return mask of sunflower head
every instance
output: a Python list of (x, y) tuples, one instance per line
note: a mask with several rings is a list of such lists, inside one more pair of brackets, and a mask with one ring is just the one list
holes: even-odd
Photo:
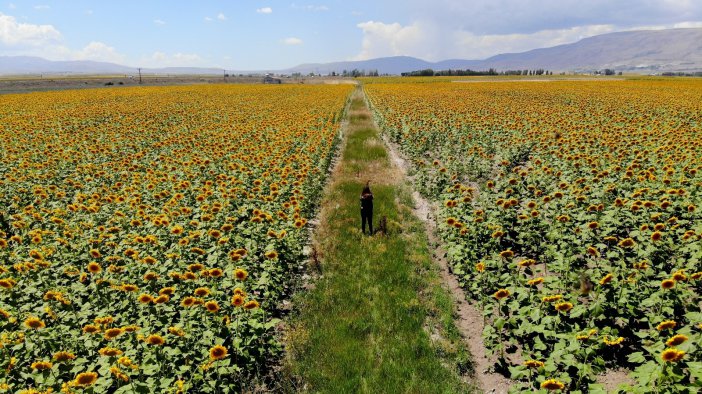
[(216, 345), (209, 350), (209, 355), (211, 360), (219, 360), (224, 358), (227, 356), (228, 352), (227, 348), (221, 345)]
[(90, 386), (96, 382), (98, 375), (96, 372), (85, 372), (78, 374), (75, 378), (73, 382), (74, 385), (80, 387), (86, 387)]

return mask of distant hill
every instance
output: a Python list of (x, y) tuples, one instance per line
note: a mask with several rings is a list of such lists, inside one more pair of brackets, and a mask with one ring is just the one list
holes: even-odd
[(367, 60), (296, 66), (286, 72), (313, 73), (327, 74), (333, 71), (338, 73), (344, 70), (377, 70), (382, 74), (397, 74), (431, 68), (435, 70), (460, 69), (487, 70), (492, 67), (498, 71), (532, 69), (547, 69), (553, 71), (593, 71), (607, 68), (630, 72), (695, 71), (702, 71), (702, 27), (701, 28), (677, 29), (617, 32), (590, 37), (574, 43), (516, 53), (501, 54), (482, 60), (449, 60), (433, 63), (416, 58), (403, 56)]
[(511, 69), (530, 69), (541, 68), (560, 71), (583, 71), (609, 68), (624, 71), (702, 71), (702, 27), (694, 29), (679, 29), (619, 32), (595, 36), (583, 39), (575, 43), (511, 54), (501, 54), (485, 60), (480, 64), (480, 68)]
[[(702, 28), (618, 32), (585, 38), (575, 43), (517, 53), (500, 54), (483, 60), (468, 60), (454, 59), (437, 62), (429, 62), (409, 56), (396, 56), (359, 61), (307, 64), (273, 72), (280, 74), (328, 74), (354, 70), (377, 71), (382, 74), (397, 74), (431, 68), (435, 70), (460, 69), (485, 70), (492, 68), (499, 70), (546, 69), (552, 71), (593, 71), (607, 68), (628, 72), (702, 71)], [(0, 75), (43, 74), (136, 74), (136, 68), (111, 63), (88, 61), (51, 61), (37, 57), (19, 56), (0, 56)], [(142, 74), (221, 74), (223, 69), (213, 68), (171, 67), (155, 69), (143, 68)], [(229, 71), (233, 73), (255, 73), (255, 71)]]
[[(136, 75), (138, 72), (137, 68), (107, 62), (85, 61), (52, 61), (38, 57), (24, 56), (0, 56), (0, 75), (16, 75), (39, 74), (59, 75), (92, 74), (117, 74)], [(142, 74), (156, 74), (189, 75), (195, 74), (208, 75), (212, 74), (221, 75), (224, 70), (217, 68), (177, 67), (170, 67), (166, 68), (142, 68)]]

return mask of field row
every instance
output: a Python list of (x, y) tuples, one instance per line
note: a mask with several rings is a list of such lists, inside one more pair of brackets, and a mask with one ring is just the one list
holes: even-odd
[(505, 373), (520, 384), (513, 389), (564, 389), (597, 392), (596, 375), (609, 368), (630, 367), (635, 384), (626, 391), (688, 392), (702, 380), (700, 291), (702, 287), (702, 144), (702, 83), (694, 80), (659, 81), (577, 82), (452, 83), (448, 82), (396, 83), (368, 83), (365, 88), (385, 133), (413, 161), (415, 178), (420, 191), (440, 203), (440, 229), (454, 273), (482, 310), (487, 324), (483, 335), (486, 346), (498, 356)]
[(275, 335), (282, 300), (289, 295), (308, 237), (306, 229), (338, 139), (339, 122), (351, 86), (236, 86), (232, 85), (72, 91), (1, 96), (0, 101), (0, 380), (0, 388), (12, 392), (31, 387), (44, 392), (88, 388), (97, 392), (167, 391), (234, 392), (253, 380), (262, 380), (281, 347)]

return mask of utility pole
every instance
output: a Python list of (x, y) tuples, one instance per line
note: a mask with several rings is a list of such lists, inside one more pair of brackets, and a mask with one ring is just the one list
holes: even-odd
[(139, 84), (142, 84), (142, 79), (141, 68), (138, 68), (139, 76)]
[(225, 83), (226, 81), (226, 76), (227, 78), (226, 71), (227, 70), (223, 70), (223, 79)]

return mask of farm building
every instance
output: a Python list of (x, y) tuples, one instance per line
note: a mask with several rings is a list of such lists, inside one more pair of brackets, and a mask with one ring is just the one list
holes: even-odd
[(278, 78), (275, 78), (269, 75), (268, 75), (264, 77), (263, 82), (265, 84), (281, 84), (282, 82), (282, 80)]

